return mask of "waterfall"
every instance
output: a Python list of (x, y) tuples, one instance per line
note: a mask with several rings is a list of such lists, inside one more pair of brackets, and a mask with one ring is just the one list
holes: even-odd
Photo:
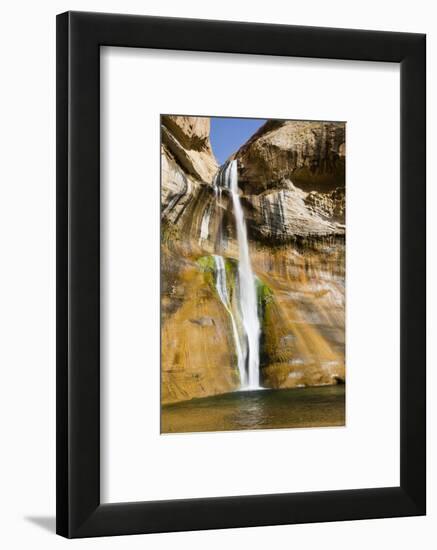
[(240, 337), (234, 315), (232, 309), (227, 288), (227, 282), (225, 264), (223, 256), (214, 255), (215, 268), (216, 278), (215, 283), (217, 291), (222, 302), (230, 317), (236, 349), (238, 366), (240, 377), (241, 386), (244, 387), (247, 385), (247, 378), (245, 368), (245, 358), (240, 341)]
[(211, 208), (212, 207), (208, 206), (204, 213), (202, 218), (201, 225), (199, 240), (199, 245), (203, 240), (207, 240), (209, 237), (209, 225), (211, 212)]
[(247, 366), (247, 377), (242, 385), (244, 389), (256, 389), (260, 387), (259, 361), (259, 347), (260, 325), (258, 317), (258, 308), (255, 276), (252, 270), (249, 251), (246, 225), (239, 195), (238, 183), (237, 160), (232, 160), (221, 167), (215, 182), (220, 188), (226, 188), (231, 192), (235, 221), (239, 253), (238, 274), (238, 298), (242, 327), (244, 331), (247, 345), (240, 347), (244, 354), (244, 366)]

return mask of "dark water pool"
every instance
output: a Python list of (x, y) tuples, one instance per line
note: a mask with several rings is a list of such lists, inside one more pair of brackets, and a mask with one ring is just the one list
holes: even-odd
[(163, 406), (161, 412), (161, 433), (201, 432), (276, 428), (291, 428), (341, 426), (345, 425), (345, 385), (335, 385), (331, 386), (274, 390), (243, 391), (187, 401)]

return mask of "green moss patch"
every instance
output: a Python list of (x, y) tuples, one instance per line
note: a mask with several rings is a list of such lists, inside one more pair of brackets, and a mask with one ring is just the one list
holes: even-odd
[(260, 319), (262, 319), (264, 315), (265, 308), (267, 304), (273, 301), (273, 292), (271, 288), (265, 283), (257, 277), (255, 278), (257, 295), (258, 307), (258, 314)]

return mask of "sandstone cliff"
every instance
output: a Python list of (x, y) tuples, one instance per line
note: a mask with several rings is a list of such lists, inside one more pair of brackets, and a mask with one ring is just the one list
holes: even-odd
[(218, 168), (217, 163), (212, 151), (209, 137), (210, 123), (209, 118), (201, 117), (194, 117), (172, 116), (163, 115), (161, 119), (161, 141), (164, 147), (183, 169), (186, 174), (191, 176), (198, 180), (210, 183)]
[[(257, 280), (261, 334), (261, 371), (264, 386), (277, 388), (340, 383), (345, 380), (344, 347), (345, 186), (344, 182), (345, 124), (290, 121), (269, 121), (234, 155), (238, 162), (241, 199), (248, 228), (251, 261)], [(224, 255), (230, 290), (238, 284), (235, 279), (238, 251), (231, 196), (225, 188), (218, 194), (212, 182), (218, 167), (210, 146), (208, 118), (162, 116), (162, 289), (162, 399), (164, 403), (227, 392), (239, 387), (235, 348), (229, 316), (220, 300), (215, 287), (214, 254)]]
[(327, 192), (344, 185), (345, 171), (345, 123), (269, 120), (258, 131), (235, 155), (239, 163), (239, 178), (241, 190), (253, 194), (275, 188), (282, 189), (284, 183), (290, 180), (298, 187), (306, 191), (316, 191)]
[(218, 169), (218, 165), (211, 148), (209, 137), (210, 118), (174, 116), (162, 116), (161, 121), (161, 213), (162, 224), (161, 239), (161, 261), (162, 283), (161, 287), (162, 343), (161, 372), (161, 397), (163, 403), (172, 402), (229, 391), (239, 385), (234, 366), (232, 343), (229, 336), (227, 316), (210, 286), (205, 283), (203, 274), (196, 261), (202, 255), (197, 243), (201, 229), (201, 221), (210, 195), (212, 179)]
[(234, 156), (238, 161), (239, 171), (239, 184), (245, 196), (250, 228), (256, 238), (272, 239), (284, 242), (297, 236), (344, 234), (345, 142), (345, 125), (341, 123), (286, 121), (271, 120), (262, 126), (258, 131)]

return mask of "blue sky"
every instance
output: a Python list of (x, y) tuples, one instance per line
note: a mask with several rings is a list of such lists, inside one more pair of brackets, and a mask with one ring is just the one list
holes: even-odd
[(266, 120), (264, 119), (251, 119), (211, 117), (211, 123), (210, 138), (213, 151), (220, 165), (224, 163), (228, 158), (232, 154), (238, 150), (240, 146), (246, 142)]

